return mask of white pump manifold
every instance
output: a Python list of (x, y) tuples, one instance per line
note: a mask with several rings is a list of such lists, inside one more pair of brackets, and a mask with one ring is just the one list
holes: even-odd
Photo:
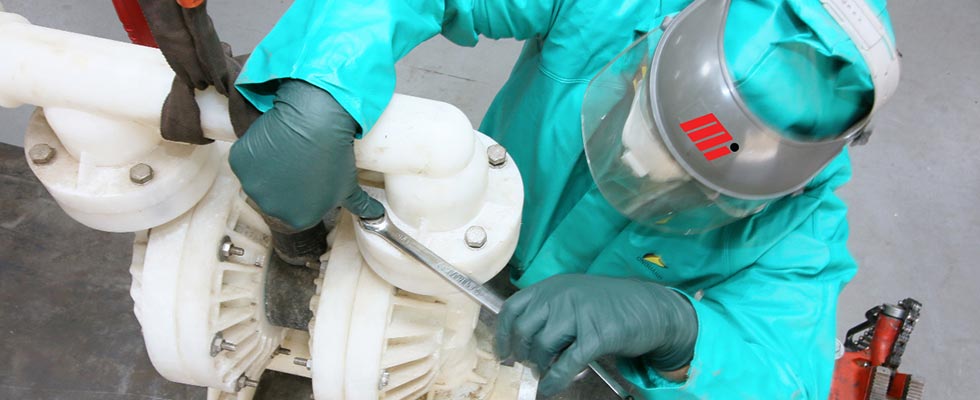
[[(316, 296), (309, 302), (315, 316), (308, 333), (270, 326), (264, 317), (261, 294), (271, 248), (265, 223), (246, 204), (238, 182), (227, 166), (228, 143), (236, 139), (230, 124), (227, 100), (212, 89), (197, 92), (205, 136), (219, 141), (203, 147), (170, 142), (160, 138), (160, 112), (174, 76), (159, 50), (35, 26), (19, 15), (4, 12), (0, 9), (0, 106), (38, 105), (25, 138), (25, 150), (35, 174), (70, 217), (97, 230), (137, 233), (134, 249), (132, 294), (152, 362), (170, 380), (214, 388), (208, 398), (248, 398), (259, 373), (266, 368), (313, 377), (317, 397), (330, 399), (407, 398), (470, 395), (488, 399), (513, 399), (521, 380), (532, 381), (517, 369), (499, 366), (483, 348), (489, 339), (474, 335), (480, 307), (433, 273), (374, 236), (361, 231), (347, 216), (329, 242), (334, 250), (324, 255), (319, 287), (334, 296)], [(369, 192), (384, 203), (393, 222), (462, 271), (482, 282), (501, 271), (516, 247), (523, 199), (522, 181), (514, 161), (488, 163), (488, 151), (496, 142), (474, 130), (462, 111), (444, 103), (396, 94), (374, 128), (354, 145), (358, 168), (364, 169)], [(301, 368), (276, 349), (291, 346), (294, 356), (314, 356), (312, 361)], [(229, 239), (239, 245), (243, 255), (215, 257)], [(485, 236), (477, 245), (463, 237), (475, 227)]]

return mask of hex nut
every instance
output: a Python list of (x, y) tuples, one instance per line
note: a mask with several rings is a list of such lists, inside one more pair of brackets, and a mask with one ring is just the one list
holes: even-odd
[(44, 165), (50, 163), (56, 155), (56, 150), (47, 144), (39, 144), (32, 146), (28, 153), (28, 156), (35, 165)]
[(482, 248), (486, 244), (487, 240), (487, 232), (483, 227), (479, 226), (471, 226), (465, 233), (465, 242), (470, 248), (477, 249)]
[(388, 386), (390, 382), (390, 373), (387, 369), (383, 370), (379, 377), (378, 390), (382, 390)]
[(145, 184), (153, 179), (154, 175), (153, 168), (146, 164), (140, 163), (133, 166), (130, 170), (130, 179), (133, 183), (141, 185)]
[(212, 340), (210, 350), (210, 357), (216, 357), (221, 351), (221, 344), (224, 340), (221, 331), (215, 334)]
[(488, 161), (492, 167), (499, 168), (505, 165), (507, 158), (508, 153), (505, 147), (496, 143), (495, 145), (490, 146), (487, 150)]

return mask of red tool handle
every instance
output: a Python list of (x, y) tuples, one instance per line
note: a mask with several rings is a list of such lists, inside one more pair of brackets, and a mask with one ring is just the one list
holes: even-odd
[(131, 41), (135, 44), (151, 47), (158, 47), (158, 46), (152, 35), (142, 10), (137, 0), (112, 0), (118, 16)]
[(203, 4), (205, 0), (177, 0), (177, 3), (181, 5), (182, 7), (187, 8), (195, 8)]
[(879, 366), (884, 364), (891, 353), (896, 340), (904, 322), (900, 319), (891, 317), (882, 313), (877, 320), (874, 332), (874, 336), (870, 348), (871, 362), (872, 366)]
[[(151, 47), (159, 47), (153, 37), (141, 8), (137, 0), (112, 0), (118, 16), (131, 41), (135, 44)], [(185, 8), (195, 8), (201, 6), (207, 0), (175, 0), (179, 5)]]

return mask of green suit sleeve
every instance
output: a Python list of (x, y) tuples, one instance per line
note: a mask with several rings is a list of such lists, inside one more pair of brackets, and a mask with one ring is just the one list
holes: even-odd
[(839, 293), (856, 272), (857, 268), (846, 247), (847, 233), (846, 206), (832, 191), (850, 178), (845, 155), (828, 168), (841, 168), (830, 180), (800, 196), (773, 204), (765, 217), (752, 222), (754, 229), (733, 231), (750, 233), (728, 239), (748, 242), (766, 236), (779, 229), (778, 223), (793, 220), (792, 215), (812, 210), (809, 216), (768, 250), (753, 264), (736, 273), (719, 285), (704, 290), (701, 300), (691, 299), (697, 314), (699, 330), (687, 382), (682, 384), (668, 382), (647, 366), (636, 360), (624, 360), (624, 371), (646, 398), (661, 399), (711, 398), (716, 399), (768, 398), (775, 399), (828, 399), (834, 361), (837, 301)]
[(395, 88), (395, 63), (420, 43), (441, 33), (457, 44), (475, 46), (479, 36), (525, 39), (546, 33), (553, 18), (555, 6), (560, 0), (483, 1), (475, 0), (386, 0), (338, 1), (297, 0), (253, 52), (237, 82), (238, 88), (261, 112), (271, 108), (278, 81), (285, 78), (300, 79), (326, 90), (353, 116), (365, 133), (371, 129), (390, 100)]

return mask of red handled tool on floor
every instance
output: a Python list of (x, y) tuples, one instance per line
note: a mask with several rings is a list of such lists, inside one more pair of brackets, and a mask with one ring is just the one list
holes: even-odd
[(896, 305), (885, 304), (869, 309), (866, 314), (867, 320), (847, 331), (844, 354), (836, 363), (830, 400), (921, 400), (923, 392), (924, 384), (922, 380), (909, 374), (898, 372), (903, 353), (920, 314), (921, 303), (909, 297)]

